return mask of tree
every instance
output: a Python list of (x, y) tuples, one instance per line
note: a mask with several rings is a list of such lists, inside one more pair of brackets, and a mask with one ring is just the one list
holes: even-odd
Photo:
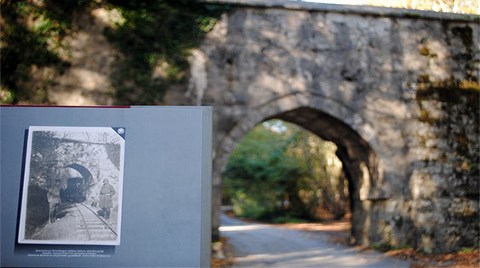
[(313, 220), (319, 219), (318, 210), (322, 207), (328, 208), (334, 214), (333, 218), (341, 218), (345, 213), (348, 206), (344, 191), (345, 185), (341, 170), (341, 164), (335, 154), (336, 146), (332, 143), (323, 141), (312, 133), (306, 131), (295, 125), (278, 120), (272, 120), (259, 125), (246, 135), (233, 152), (223, 175), (224, 179), (224, 196), (229, 197), (236, 215), (255, 219), (272, 220), (279, 217), (284, 218), (301, 218)]
[(276, 133), (261, 125), (252, 130), (237, 147), (231, 157), (223, 176), (226, 190), (231, 198), (236, 213), (245, 217), (250, 217), (258, 219), (265, 219), (270, 218), (277, 213), (286, 194), (293, 189), (295, 189), (296, 178), (300, 176), (304, 171), (296, 158), (288, 156), (285, 153), (293, 140), (292, 136), (285, 133)]

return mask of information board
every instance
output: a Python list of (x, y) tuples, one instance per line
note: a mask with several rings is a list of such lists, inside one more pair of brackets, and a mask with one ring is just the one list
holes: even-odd
[(0, 263), (2, 267), (210, 267), (211, 214), (211, 164), (212, 112), (210, 107), (172, 107), (150, 106), (115, 107), (34, 107), (4, 106), (0, 109), (0, 162), (1, 236)]

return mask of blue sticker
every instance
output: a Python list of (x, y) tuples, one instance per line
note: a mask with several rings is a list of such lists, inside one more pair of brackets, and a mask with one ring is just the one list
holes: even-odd
[(125, 140), (126, 128), (124, 127), (112, 127), (113, 130)]

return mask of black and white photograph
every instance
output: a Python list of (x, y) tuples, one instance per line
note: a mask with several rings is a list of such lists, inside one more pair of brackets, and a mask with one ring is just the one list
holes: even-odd
[(18, 242), (22, 244), (107, 245), (120, 245), (124, 158), (126, 129), (122, 127), (88, 127), (30, 126), (28, 132), (20, 218)]

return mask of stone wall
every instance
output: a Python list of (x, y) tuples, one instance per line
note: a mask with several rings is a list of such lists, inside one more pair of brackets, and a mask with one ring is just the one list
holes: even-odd
[(310, 10), (275, 6), (260, 6), (243, 6), (224, 16), (194, 55), (189, 95), (192, 103), (214, 106), (214, 208), (214, 227), (218, 225), (218, 214), (220, 202), (221, 173), (236, 143), (255, 125), (266, 119), (279, 118), (293, 122), (312, 131), (321, 137), (335, 142), (340, 149), (338, 153), (352, 185), (351, 196), (354, 205), (353, 218), (353, 241), (363, 245), (386, 244), (393, 246), (410, 246), (429, 251), (447, 251), (466, 246), (478, 246), (479, 229), (478, 214), (478, 169), (478, 110), (479, 24), (470, 19), (409, 16), (404, 13), (384, 15), (381, 8), (376, 12), (342, 12), (338, 10), (315, 8)]
[(412, 196), (412, 216), (416, 219), (415, 224), (417, 231), (416, 242), (420, 247), (430, 250), (440, 250), (444, 251), (454, 248), (479, 245), (479, 165), (480, 161), (479, 156), (479, 111), (480, 107), (478, 92), (451, 88), (431, 88), (417, 91), (417, 134), (413, 136), (410, 146), (412, 151), (417, 157), (417, 161), (411, 163), (410, 187)]

